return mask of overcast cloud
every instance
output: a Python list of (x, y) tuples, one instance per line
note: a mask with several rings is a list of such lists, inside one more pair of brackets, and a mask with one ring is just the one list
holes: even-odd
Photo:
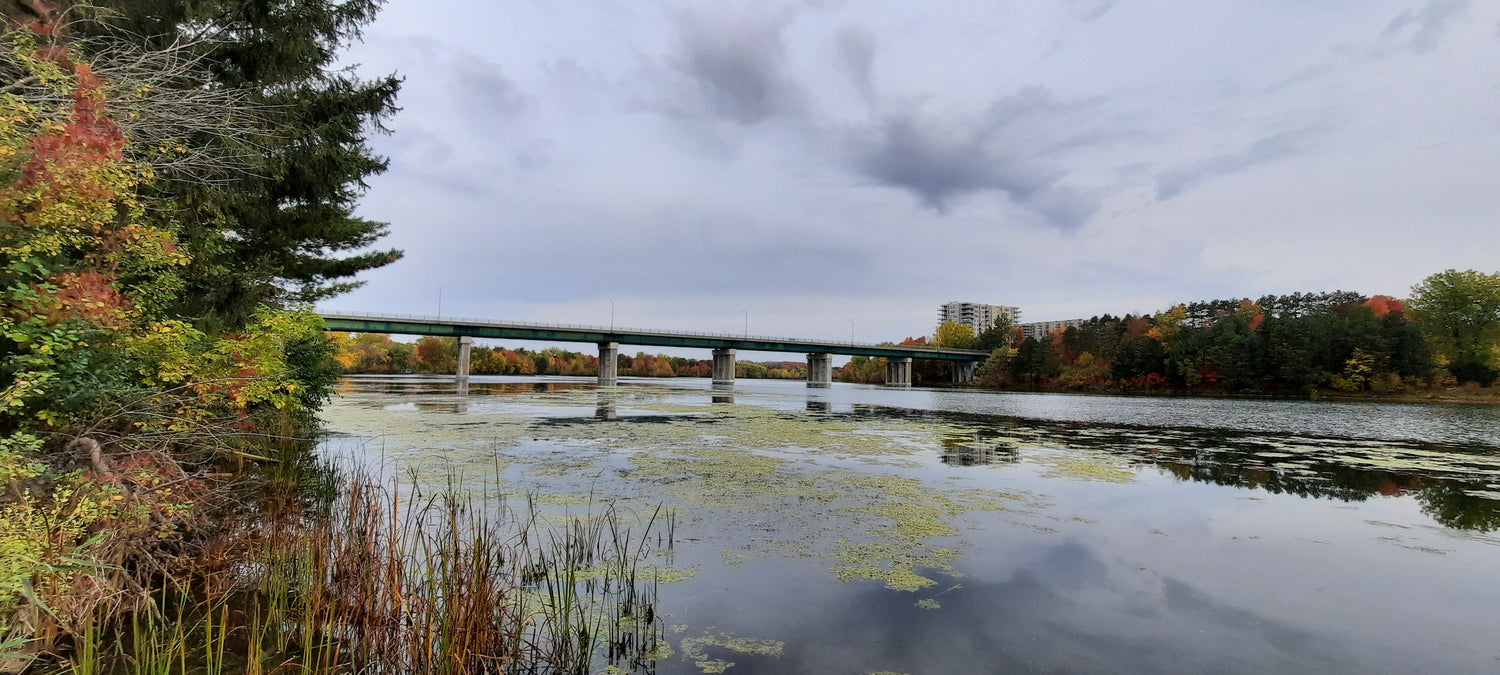
[(1029, 320), (1154, 311), (1181, 300), (1341, 288), (1402, 296), (1423, 276), (1449, 267), (1500, 270), (1500, 191), (1494, 188), (1500, 148), (1500, 4), (1445, 0), (1339, 0), (1328, 2), (942, 2), (668, 3), (392, 1), (346, 59), (368, 75), (396, 72), (406, 78), (392, 134), (370, 140), (391, 162), (390, 172), (371, 181), (359, 213), (392, 223), (389, 244), (407, 250), (402, 262), (367, 275), (368, 286), (324, 304), (330, 308), (431, 314), (442, 286), (443, 314), (606, 324), (612, 302), (620, 325), (739, 331), (782, 335), (840, 337), (880, 340), (932, 332), (938, 304), (955, 299), (1019, 305)]

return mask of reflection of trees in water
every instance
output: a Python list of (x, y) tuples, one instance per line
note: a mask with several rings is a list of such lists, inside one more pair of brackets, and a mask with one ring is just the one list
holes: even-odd
[[(1285, 458), (1267, 457), (1254, 451), (1223, 446), (1212, 448), (1173, 448), (1147, 452), (1124, 449), (1134, 460), (1160, 467), (1180, 479), (1261, 490), (1276, 494), (1294, 494), (1302, 497), (1362, 501), (1374, 496), (1398, 496), (1410, 494), (1423, 504), (1423, 512), (1444, 526), (1460, 529), (1500, 530), (1500, 502), (1465, 493), (1485, 486), (1443, 477), (1366, 468), (1301, 456)], [(1106, 442), (1099, 448), (1120, 453), (1121, 447), (1111, 448)]]
[[(1468, 494), (1464, 490), (1483, 489), (1484, 485), (1457, 481), (1441, 477), (1359, 467), (1332, 461), (1321, 461), (1307, 457), (1269, 458), (1254, 451), (1227, 447), (1211, 448), (1173, 448), (1147, 452), (1125, 449), (1134, 460), (1154, 465), (1183, 480), (1263, 490), (1275, 494), (1292, 494), (1307, 498), (1322, 498), (1346, 501), (1363, 501), (1372, 497), (1412, 495), (1423, 504), (1423, 512), (1444, 526), (1460, 529), (1500, 530), (1500, 502)], [(1120, 452), (1104, 443), (1100, 449)]]
[(359, 393), (400, 394), (445, 394), (464, 393), (478, 395), (497, 395), (527, 393), (550, 393), (582, 389), (598, 388), (596, 384), (582, 381), (568, 382), (481, 382), (471, 377), (462, 388), (451, 375), (395, 376), (378, 376), (364, 375), (355, 377), (344, 377), (334, 389), (341, 394)]
[(1427, 482), (1423, 477), (1389, 472), (1360, 469), (1334, 463), (1307, 463), (1299, 461), (1294, 465), (1280, 465), (1249, 454), (1223, 450), (1203, 451), (1187, 449), (1146, 454), (1130, 453), (1135, 459), (1144, 459), (1180, 479), (1221, 485), (1259, 489), (1276, 494), (1292, 494), (1309, 498), (1326, 498), (1347, 501), (1362, 501), (1374, 495), (1397, 496), (1419, 489)]
[[(1445, 475), (1360, 466), (1338, 461), (1338, 454), (1366, 454), (1375, 449), (1394, 446), (1417, 451), (1451, 452), (1458, 461), (1466, 454), (1461, 449), (1420, 444), (1357, 441), (1348, 439), (1275, 438), (1264, 434), (1195, 429), (1137, 428), (1092, 424), (1044, 422), (953, 413), (901, 412), (897, 414), (911, 418), (939, 419), (974, 430), (973, 437), (940, 437), (942, 462), (949, 465), (968, 466), (1017, 461), (1019, 454), (1014, 446), (998, 437), (1051, 447), (1081, 449), (1127, 456), (1134, 464), (1155, 466), (1181, 480), (1260, 490), (1271, 493), (1355, 502), (1378, 496), (1395, 497), (1409, 495), (1419, 501), (1425, 514), (1448, 528), (1485, 531), (1500, 530), (1500, 502), (1470, 493), (1488, 488), (1482, 483), (1465, 479), (1463, 466), (1456, 466)], [(893, 411), (871, 409), (855, 413), (891, 415)]]
[(1453, 528), (1486, 531), (1500, 530), (1500, 502), (1464, 493), (1466, 488), (1471, 489), (1479, 487), (1450, 484), (1433, 484), (1417, 492), (1416, 498), (1422, 505), (1422, 512), (1442, 524)]

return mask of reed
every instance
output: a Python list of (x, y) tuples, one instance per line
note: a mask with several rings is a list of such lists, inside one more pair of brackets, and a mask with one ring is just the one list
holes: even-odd
[[(550, 524), (529, 499), (523, 511), (453, 487), (429, 494), (414, 486), (403, 491), (354, 479), (334, 509), (335, 517), (297, 535), (301, 560), (295, 606), (305, 645), (314, 631), (324, 638), (323, 652), (335, 652), (344, 665), (360, 671), (430, 673), (483, 672), (514, 673), (586, 673), (601, 665), (642, 664), (661, 636), (654, 584), (638, 579), (637, 568), (650, 553), (649, 539), (656, 514), (637, 531), (621, 526), (630, 516), (612, 508)], [(341, 642), (330, 647), (326, 641), (335, 635)]]
[(341, 477), (337, 497), (320, 509), (289, 508), (285, 502), (233, 534), (246, 552), (239, 564), (222, 567), (193, 584), (173, 579), (123, 625), (108, 630), (94, 621), (74, 636), (72, 653), (53, 670), (88, 675), (99, 673), (175, 674), (366, 673), (440, 674), (455, 673), (593, 673), (611, 666), (623, 671), (649, 670), (663, 640), (655, 582), (639, 574), (640, 565), (659, 551), (670, 552), (675, 518), (660, 508), (645, 517), (606, 505), (585, 515), (548, 518), (533, 498), (512, 509), (502, 495), (462, 490), (454, 479), (438, 490), (426, 491), (414, 475), (404, 488), (394, 481), (382, 484), (358, 473)]

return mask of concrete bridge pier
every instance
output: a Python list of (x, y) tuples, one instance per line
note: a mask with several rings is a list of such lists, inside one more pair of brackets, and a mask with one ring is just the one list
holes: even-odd
[(807, 358), (807, 387), (812, 388), (827, 388), (831, 386), (832, 376), (832, 361), (830, 353), (808, 353)]
[(469, 336), (461, 336), (458, 340), (458, 354), (455, 375), (456, 382), (461, 386), (466, 385), (470, 372), (471, 350), (472, 350), (473, 338)]
[(612, 387), (617, 385), (618, 377), (618, 343), (614, 342), (599, 342), (598, 385), (602, 387)]
[(733, 385), (736, 373), (735, 349), (713, 349), (712, 385)]
[(964, 383), (971, 382), (975, 379), (978, 363), (973, 361), (966, 362), (954, 362), (952, 365), (952, 382), (957, 383)]
[(912, 357), (886, 357), (886, 378), (885, 385), (895, 387), (912, 387)]

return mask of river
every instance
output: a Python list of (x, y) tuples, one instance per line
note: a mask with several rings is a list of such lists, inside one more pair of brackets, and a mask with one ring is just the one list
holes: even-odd
[(673, 513), (670, 550), (659, 552), (659, 603), (672, 653), (655, 664), (658, 673), (1319, 673), (1500, 672), (1500, 407), (1020, 394), (951, 389), (903, 390), (844, 384), (813, 391), (796, 381), (742, 380), (731, 390), (713, 389), (705, 379), (628, 379), (606, 392), (579, 378), (475, 377), (463, 396), (448, 377), (358, 376), (345, 379), (323, 416), (330, 434), (321, 452), (395, 480), (428, 480), (531, 498), (553, 510), (585, 512), (608, 502), (646, 518), (661, 504)]

